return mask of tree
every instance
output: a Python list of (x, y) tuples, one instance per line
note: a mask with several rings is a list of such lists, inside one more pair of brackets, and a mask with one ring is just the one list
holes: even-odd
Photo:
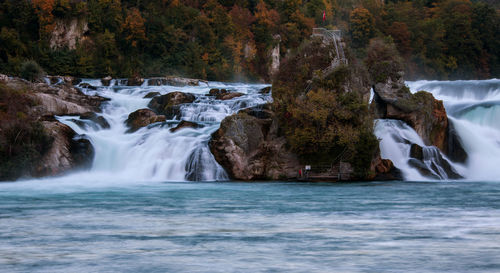
[(363, 47), (367, 45), (369, 40), (373, 37), (375, 33), (374, 24), (374, 20), (372, 14), (365, 8), (360, 7), (353, 10), (350, 15), (350, 30), (353, 46), (358, 48)]

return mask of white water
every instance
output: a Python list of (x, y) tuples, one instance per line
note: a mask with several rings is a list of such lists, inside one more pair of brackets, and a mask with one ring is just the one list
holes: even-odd
[[(213, 82), (199, 86), (176, 87), (172, 86), (148, 86), (132, 87), (117, 85), (115, 81), (108, 87), (101, 86), (100, 80), (84, 80), (83, 82), (98, 87), (97, 91), (81, 89), (86, 93), (91, 95), (95, 94), (112, 99), (104, 105), (102, 115), (110, 125), (110, 129), (104, 129), (90, 121), (80, 120), (76, 122), (87, 124), (82, 128), (74, 121), (76, 117), (58, 117), (59, 120), (68, 125), (79, 134), (84, 136), (90, 140), (95, 149), (95, 156), (92, 169), (72, 175), (84, 183), (106, 181), (110, 180), (123, 182), (152, 181), (184, 181), (188, 180), (205, 181), (219, 181), (228, 179), (226, 172), (215, 160), (208, 147), (208, 143), (211, 134), (219, 128), (220, 123), (225, 117), (234, 113), (243, 108), (263, 104), (271, 100), (270, 95), (259, 94), (259, 90), (268, 85), (248, 84), (228, 84)], [(194, 103), (182, 105), (181, 116), (174, 119), (152, 124), (133, 133), (125, 133), (129, 129), (125, 124), (128, 115), (136, 110), (147, 107), (150, 100), (142, 98), (150, 92), (158, 92), (163, 95), (174, 91), (178, 91), (195, 94), (196, 98)], [(223, 101), (206, 96), (211, 88), (224, 88), (246, 94), (234, 99)], [(205, 126), (201, 128), (185, 128), (172, 133), (169, 129), (176, 126), (181, 120), (192, 121)], [(67, 177), (60, 180), (68, 180)]]
[[(459, 136), (463, 146), (468, 155), (468, 159), (464, 165), (458, 164), (451, 164), (467, 180), (479, 180), (496, 181), (500, 180), (500, 79), (479, 81), (424, 81), (406, 82), (413, 93), (422, 90), (430, 92), (438, 99), (443, 101), (450, 121), (454, 126)], [(409, 151), (409, 145), (393, 140), (399, 135), (406, 135), (405, 139), (409, 142), (422, 145), (420, 138), (411, 128), (393, 121), (379, 121), (376, 126), (376, 135), (383, 140), (380, 145), (383, 157), (391, 159), (397, 167), (402, 170), (406, 179), (411, 180), (422, 180), (421, 175), (408, 165)]]

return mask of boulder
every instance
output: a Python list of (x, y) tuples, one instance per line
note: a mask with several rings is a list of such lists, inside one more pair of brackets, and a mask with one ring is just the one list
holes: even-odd
[(370, 168), (372, 174), (367, 178), (370, 180), (380, 181), (403, 180), (404, 178), (402, 174), (401, 170), (395, 167), (392, 161), (388, 159), (381, 159), (379, 152), (376, 157), (372, 161)]
[(143, 97), (144, 98), (152, 98), (160, 95), (160, 93), (158, 92), (150, 92)]
[(201, 128), (205, 126), (198, 124), (194, 122), (182, 120), (176, 127), (170, 129), (170, 132), (175, 132), (181, 129), (186, 128)]
[(166, 120), (166, 117), (162, 115), (156, 115), (152, 110), (148, 109), (140, 109), (130, 114), (125, 122), (129, 129), (127, 132), (130, 133), (134, 132), (141, 128), (153, 123), (158, 122), (162, 122)]
[(148, 79), (148, 85), (151, 86), (159, 86), (166, 85), (182, 87), (187, 86), (198, 86), (200, 82), (208, 83), (204, 81), (197, 79), (184, 78), (180, 77), (172, 76), (167, 76), (165, 77), (155, 77)]
[(0, 82), (7, 82), (9, 79), (10, 78), (6, 75), (2, 74), (0, 74)]
[(110, 86), (112, 78), (111, 76), (107, 76), (101, 79), (101, 84), (104, 86)]
[[(410, 150), (410, 158), (408, 162), (409, 165), (417, 169), (421, 175), (433, 179), (461, 179), (463, 178), (448, 161), (444, 158), (436, 147), (422, 147), (417, 144), (412, 144)], [(427, 164), (423, 163), (427, 161)]]
[(141, 86), (144, 82), (145, 80), (143, 78), (137, 77), (132, 77), (134, 78), (129, 78), (127, 81), (127, 86)]
[(231, 93), (221, 94), (216, 95), (216, 99), (221, 100), (229, 100), (238, 97), (242, 96), (245, 94), (238, 92), (229, 92)]
[(80, 169), (87, 169), (91, 167), (94, 155), (94, 150), (90, 142), (82, 137), (77, 135), (69, 126), (59, 122), (43, 121), (42, 123), (45, 131), (53, 140), (47, 152), (42, 157), (40, 161), (36, 163), (32, 175), (37, 177), (59, 175), (69, 171)]
[(177, 92), (172, 92), (165, 95), (158, 96), (154, 97), (148, 105), (148, 107), (158, 114), (165, 115), (167, 119), (171, 119), (175, 117), (175, 116), (180, 117), (180, 105), (186, 103), (192, 103), (196, 99), (194, 95), (189, 93)]
[(215, 96), (229, 93), (229, 91), (225, 89), (221, 89), (213, 88), (209, 90), (209, 92), (208, 96)]
[(262, 94), (268, 94), (270, 93), (272, 88), (270, 87), (272, 86), (270, 86), (260, 89), (259, 93)]
[[(270, 113), (253, 116), (243, 111), (231, 116), (227, 117), (223, 120), (219, 129), (212, 134), (212, 138), (209, 143), (210, 148), (216, 160), (227, 172), (232, 179), (243, 180), (270, 179), (283, 179), (296, 178), (297, 172), (301, 167), (296, 155), (290, 152), (286, 144), (286, 138), (278, 136), (278, 130), (277, 121), (273, 113), (267, 109), (262, 110)], [(270, 117), (261, 119), (255, 116)]]
[(90, 120), (97, 124), (103, 129), (109, 129), (110, 127), (110, 125), (104, 117), (97, 114), (93, 112), (88, 112), (86, 113), (82, 113), (84, 114), (80, 115), (80, 119), (86, 120)]
[(92, 90), (97, 90), (97, 87), (90, 85), (92, 84), (86, 83), (82, 83), (78, 85), (80, 86), (78, 87)]

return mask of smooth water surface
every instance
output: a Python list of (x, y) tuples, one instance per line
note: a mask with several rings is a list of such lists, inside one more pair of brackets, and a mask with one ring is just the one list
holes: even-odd
[(111, 184), (98, 186), (72, 183), (62, 186), (48, 180), (0, 184), (0, 271), (5, 272), (500, 272), (500, 184), (493, 182), (382, 182), (360, 183), (240, 183), (234, 182), (188, 183), (184, 182)]

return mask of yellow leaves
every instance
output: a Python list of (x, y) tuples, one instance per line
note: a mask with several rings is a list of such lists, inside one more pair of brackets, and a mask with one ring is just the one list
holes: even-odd
[(146, 40), (145, 29), (145, 25), (144, 27), (145, 21), (141, 15), (138, 9), (133, 8), (129, 10), (127, 16), (123, 25), (123, 29), (126, 34), (126, 40), (131, 43), (132, 47), (137, 47), (139, 42)]

